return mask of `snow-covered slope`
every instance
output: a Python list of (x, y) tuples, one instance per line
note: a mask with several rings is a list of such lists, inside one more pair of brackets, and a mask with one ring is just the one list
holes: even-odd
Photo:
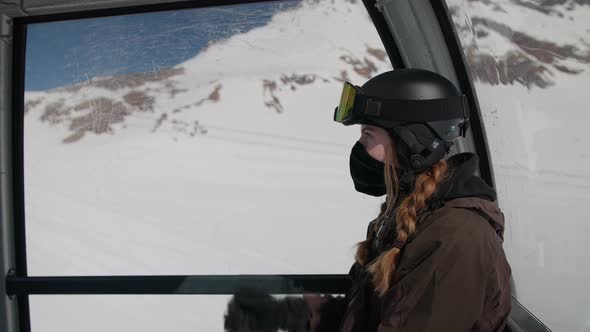
[[(212, 44), (196, 57), (173, 68), (147, 73), (117, 77), (95, 78), (81, 84), (43, 92), (29, 92), (26, 97), (27, 110), (41, 115), (43, 121), (69, 128), (65, 142), (77, 141), (90, 132), (97, 134), (124, 128), (124, 123), (134, 124), (128, 118), (153, 118), (153, 131), (172, 129), (174, 121), (204, 121), (211, 109), (224, 109), (220, 116), (225, 123), (229, 111), (234, 116), (246, 115), (259, 123), (260, 119), (250, 113), (236, 110), (236, 105), (256, 107), (252, 112), (264, 112), (270, 117), (282, 112), (287, 116), (306, 114), (306, 110), (285, 112), (285, 98), (302, 95), (302, 89), (322, 90), (326, 85), (334, 89), (343, 78), (360, 83), (376, 74), (391, 68), (379, 39), (363, 7), (355, 1), (308, 1), (293, 9), (276, 15), (268, 25)], [(206, 128), (198, 126), (195, 134), (204, 132)], [(317, 105), (314, 100), (307, 99), (310, 105)], [(280, 133), (285, 128), (276, 128)]]
[[(303, 1), (300, 6), (276, 15), (266, 26), (213, 43), (194, 58), (175, 67), (151, 73), (114, 77), (94, 78), (82, 84), (26, 95), (25, 138), (25, 165), (28, 262), (30, 275), (45, 275), (346, 273), (351, 263), (354, 244), (363, 239), (367, 223), (377, 214), (379, 201), (355, 192), (348, 172), (348, 156), (360, 128), (346, 128), (332, 122), (333, 111), (339, 100), (342, 78), (360, 84), (377, 73), (391, 69), (378, 36), (361, 2), (339, 1)], [(129, 311), (140, 316), (153, 310), (147, 296), (120, 301), (112, 297), (67, 297), (31, 298), (33, 324), (46, 326), (43, 331), (141, 331), (161, 331), (164, 324), (181, 331), (219, 331), (227, 297), (197, 297), (192, 301), (171, 301), (139, 322), (120, 313)], [(79, 320), (66, 319), (63, 312), (72, 312)], [(191, 319), (178, 319), (178, 313)]]
[(587, 95), (590, 73), (590, 2), (565, 0), (537, 1), (513, 0), (483, 1), (453, 1), (449, 2), (473, 77), (484, 119), (493, 163), (500, 204), (507, 217), (507, 232), (505, 238), (505, 248), (512, 267), (517, 299), (554, 331), (590, 331), (590, 298), (587, 285), (590, 275), (588, 239), (590, 235), (586, 205), (590, 198), (590, 156), (588, 152), (590, 115)]

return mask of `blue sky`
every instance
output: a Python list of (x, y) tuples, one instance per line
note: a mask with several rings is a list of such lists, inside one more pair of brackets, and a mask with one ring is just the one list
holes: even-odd
[(265, 25), (275, 13), (286, 10), (298, 4), (299, 0), (276, 3), (265, 3), (182, 10), (78, 20), (33, 24), (28, 26), (25, 83), (26, 91), (39, 91), (80, 82), (96, 76), (106, 76), (129, 73), (152, 71), (173, 66), (195, 56), (211, 40), (218, 40)]

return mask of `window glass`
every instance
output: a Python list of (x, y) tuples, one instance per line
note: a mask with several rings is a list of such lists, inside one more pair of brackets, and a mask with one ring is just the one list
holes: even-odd
[(357, 84), (392, 68), (377, 33), (361, 0), (305, 0), (228, 6), (34, 24), (28, 26), (27, 44), (24, 143), (27, 262), (30, 275), (237, 274), (287, 274), (346, 273), (352, 261), (354, 244), (364, 239), (367, 223), (377, 215), (380, 201), (356, 192), (350, 179), (348, 161), (350, 150), (361, 132), (358, 126), (344, 127), (331, 121), (345, 79)]
[(587, 128), (590, 119), (588, 93), (590, 82), (590, 3), (586, 1), (468, 1), (450, 0), (448, 4), (463, 46), (467, 62), (473, 78), (486, 128), (499, 197), (499, 202), (507, 218), (507, 233), (505, 237), (505, 248), (513, 270), (516, 298), (554, 331), (590, 331), (590, 300), (587, 283), (590, 279), (589, 250), (590, 225), (586, 221), (590, 214), (585, 207), (590, 198), (590, 132)]
[(140, 295), (135, 296), (105, 295), (71, 295), (65, 296), (49, 295), (29, 296), (32, 332), (50, 332), (54, 331), (67, 332), (85, 331), (90, 332), (123, 332), (132, 331), (157, 332), (173, 330), (180, 332), (209, 331), (223, 331), (224, 316), (230, 296), (215, 295), (171, 296)]
[[(179, 296), (157, 295), (34, 295), (29, 297), (32, 332), (76, 332), (80, 331), (91, 332), (123, 332), (134, 331), (151, 332), (172, 331), (183, 332), (206, 331), (225, 331), (224, 326), (226, 321), (233, 326), (244, 326), (236, 307), (232, 306), (233, 310), (228, 310), (232, 295), (185, 295)], [(258, 293), (250, 304), (256, 303), (258, 308), (264, 308), (257, 317), (259, 324), (266, 317), (266, 322), (278, 318), (270, 310), (293, 310), (294, 306), (289, 307), (279, 304), (288, 297), (292, 304), (303, 305), (302, 295), (263, 295)], [(340, 297), (344, 295), (322, 295), (323, 300), (328, 296), (334, 298)], [(307, 295), (313, 297), (317, 295)]]

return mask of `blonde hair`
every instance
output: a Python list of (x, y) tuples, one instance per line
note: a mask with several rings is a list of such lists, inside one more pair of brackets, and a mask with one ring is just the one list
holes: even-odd
[[(448, 169), (446, 160), (441, 160), (429, 169), (417, 175), (415, 180), (414, 191), (399, 204), (395, 218), (397, 235), (394, 247), (380, 254), (373, 262), (368, 265), (368, 270), (372, 275), (376, 291), (382, 296), (389, 290), (401, 250), (409, 238), (414, 234), (418, 217), (426, 209), (426, 202), (435, 192), (439, 184), (444, 178)], [(381, 208), (377, 221), (388, 217), (389, 213), (393, 210), (399, 194), (399, 184), (394, 167), (391, 163), (385, 162), (385, 179), (387, 191), (387, 197)], [(371, 238), (358, 243), (355, 259), (360, 264), (365, 266), (368, 262)]]

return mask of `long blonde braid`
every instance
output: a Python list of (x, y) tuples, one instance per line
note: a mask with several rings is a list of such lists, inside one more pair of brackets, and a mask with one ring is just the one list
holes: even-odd
[[(396, 227), (397, 235), (394, 247), (384, 252), (367, 267), (372, 276), (376, 291), (382, 296), (389, 290), (401, 250), (407, 241), (414, 233), (416, 229), (416, 222), (419, 216), (426, 207), (426, 202), (435, 192), (439, 183), (444, 179), (448, 169), (447, 161), (441, 160), (426, 171), (417, 176), (415, 182), (414, 191), (401, 202), (398, 208), (396, 216)], [(368, 257), (369, 241), (364, 241), (359, 244), (356, 257), (357, 261), (363, 265), (367, 264)], [(381, 210), (380, 217), (390, 210), (392, 202), (388, 200), (383, 205)], [(387, 182), (388, 194), (390, 190)], [(386, 170), (391, 169), (387, 166)]]

